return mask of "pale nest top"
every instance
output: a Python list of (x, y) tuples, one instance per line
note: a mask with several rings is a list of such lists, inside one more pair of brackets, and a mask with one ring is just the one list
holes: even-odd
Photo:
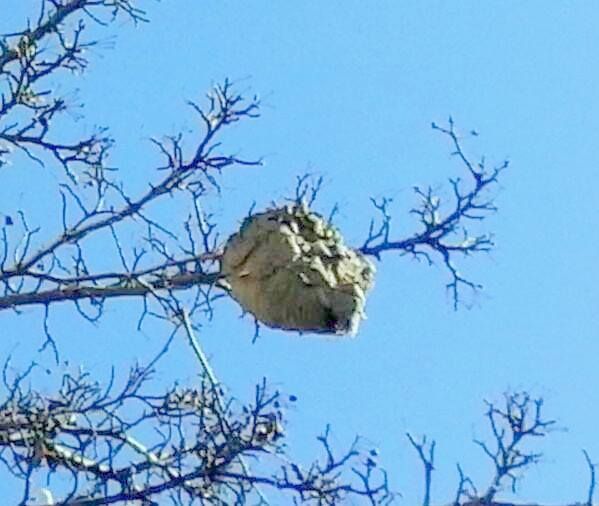
[(372, 287), (375, 268), (362, 254), (346, 246), (340, 233), (320, 215), (312, 212), (303, 204), (272, 209), (247, 217), (240, 230), (229, 238), (226, 244), (221, 263), (221, 271), (231, 290), (231, 294), (245, 310), (251, 313), (261, 322), (269, 326), (289, 330), (338, 334), (355, 334), (361, 319), (365, 318), (364, 307), (367, 290)]

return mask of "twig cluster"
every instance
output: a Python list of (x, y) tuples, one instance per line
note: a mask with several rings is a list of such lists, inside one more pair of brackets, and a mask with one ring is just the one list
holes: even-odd
[[(286, 492), (307, 504), (335, 504), (351, 496), (364, 497), (372, 504), (382, 504), (390, 497), (384, 473), (363, 458), (356, 441), (345, 454), (334, 456), (329, 443), (328, 431), (320, 439), (327, 455), (305, 469), (285, 458), (282, 441), (284, 433), (283, 408), (292, 400), (269, 390), (264, 381), (256, 387), (253, 402), (242, 406), (231, 400), (223, 404), (221, 398), (224, 393), (205, 380), (196, 388), (173, 387), (163, 394), (155, 395), (145, 392), (153, 371), (149, 368), (137, 366), (132, 369), (124, 385), (117, 389), (113, 377), (104, 389), (84, 373), (73, 375), (66, 373), (56, 394), (43, 396), (25, 386), (28, 373), (11, 378), (6, 366), (3, 375), (7, 398), (0, 406), (0, 461), (15, 478), (23, 482), (22, 504), (30, 504), (42, 484), (59, 504), (95, 505), (123, 503), (136, 500), (144, 504), (163, 504), (167, 497), (172, 504), (229, 504), (242, 505), (265, 499), (264, 493), (257, 494), (257, 490), (269, 489)], [(241, 456), (253, 464), (251, 469), (244, 469), (240, 463)]]
[(492, 235), (487, 233), (477, 234), (470, 233), (468, 226), (474, 222), (481, 222), (497, 210), (489, 191), (498, 181), (499, 176), (509, 165), (507, 160), (496, 166), (489, 168), (484, 157), (477, 163), (470, 160), (462, 146), (462, 140), (455, 127), (454, 120), (450, 117), (446, 128), (433, 123), (432, 128), (449, 138), (453, 149), (452, 156), (457, 157), (466, 170), (467, 179), (457, 178), (450, 179), (453, 198), (450, 204), (444, 203), (432, 187), (414, 187), (414, 191), (419, 200), (419, 205), (411, 209), (411, 213), (417, 216), (421, 229), (406, 239), (394, 239), (392, 235), (392, 216), (389, 209), (392, 200), (388, 198), (372, 199), (372, 203), (380, 215), (380, 221), (371, 220), (368, 236), (360, 249), (363, 254), (375, 256), (378, 260), (383, 253), (396, 251), (403, 255), (408, 254), (419, 261), (423, 260), (431, 266), (434, 262), (434, 257), (438, 256), (450, 275), (450, 281), (447, 285), (455, 310), (462, 301), (460, 289), (466, 288), (476, 292), (483, 287), (463, 276), (457, 268), (455, 259), (459, 256), (467, 256), (477, 253), (490, 251), (494, 245)]
[[(230, 81), (218, 85), (208, 94), (204, 108), (194, 102), (188, 103), (198, 116), (200, 131), (195, 139), (185, 139), (180, 135), (151, 140), (164, 160), (155, 173), (158, 177), (141, 195), (131, 195), (107, 161), (113, 141), (104, 128), (91, 136), (68, 143), (53, 140), (52, 120), (70, 108), (67, 99), (44, 87), (48, 77), (62, 71), (83, 72), (88, 64), (84, 52), (96, 43), (83, 40), (87, 21), (105, 23), (122, 13), (137, 22), (144, 20), (144, 13), (127, 0), (86, 0), (52, 1), (45, 0), (34, 27), (2, 37), (0, 66), (0, 163), (7, 163), (7, 155), (15, 148), (39, 164), (55, 159), (64, 170), (65, 177), (56, 190), (62, 209), (55, 219), (55, 236), (46, 242), (39, 241), (40, 225), (30, 225), (26, 211), (20, 208), (15, 215), (5, 214), (0, 237), (0, 309), (16, 309), (31, 304), (45, 305), (47, 316), (50, 305), (62, 301), (72, 301), (83, 318), (96, 322), (102, 315), (105, 301), (114, 297), (133, 296), (143, 299), (142, 319), (148, 314), (173, 319), (172, 305), (178, 306), (174, 292), (194, 288), (190, 311), (211, 314), (213, 299), (220, 297), (212, 289), (218, 279), (219, 237), (202, 200), (209, 190), (220, 189), (215, 176), (226, 167), (259, 165), (261, 160), (249, 160), (221, 152), (219, 136), (226, 127), (243, 119), (259, 116), (259, 100), (254, 96), (248, 101), (234, 91)], [(191, 211), (179, 227), (151, 214), (157, 202), (175, 194), (182, 195)], [(114, 257), (115, 270), (103, 272), (93, 265), (94, 250), (101, 243), (103, 251)], [(133, 233), (142, 240), (141, 244), (127, 244), (122, 237)], [(57, 350), (50, 333), (46, 332), (47, 340), (45, 345)], [(147, 301), (159, 301), (157, 313)]]
[[(510, 392), (504, 394), (503, 403), (486, 402), (487, 407), (486, 416), (491, 433), (491, 443), (478, 439), (474, 441), (483, 451), (493, 465), (494, 471), (489, 484), (484, 491), (480, 491), (458, 463), (457, 468), (459, 477), (458, 485), (452, 506), (519, 506), (514, 502), (507, 502), (497, 499), (500, 493), (508, 490), (515, 494), (519, 481), (529, 467), (539, 463), (543, 454), (529, 449), (534, 439), (545, 437), (557, 425), (554, 420), (546, 419), (542, 414), (543, 402), (542, 398), (533, 398), (528, 392)], [(425, 436), (419, 442), (410, 434), (406, 434), (424, 468), (424, 490), (422, 506), (431, 506), (432, 474), (434, 470), (434, 453), (436, 444), (434, 440), (428, 442)], [(573, 504), (570, 506), (592, 506), (596, 481), (595, 477), (596, 465), (592, 463), (586, 451), (583, 451), (590, 475), (586, 502)]]

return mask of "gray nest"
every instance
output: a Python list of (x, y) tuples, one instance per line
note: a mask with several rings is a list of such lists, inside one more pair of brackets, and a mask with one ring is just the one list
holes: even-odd
[(273, 209), (247, 217), (240, 230), (227, 240), (221, 263), (221, 271), (230, 289), (231, 294), (245, 310), (251, 313), (261, 322), (270, 327), (296, 331), (355, 335), (361, 319), (365, 318), (364, 309), (366, 294), (373, 284), (374, 266), (360, 253), (346, 246), (340, 233), (318, 214), (311, 212), (304, 204)]

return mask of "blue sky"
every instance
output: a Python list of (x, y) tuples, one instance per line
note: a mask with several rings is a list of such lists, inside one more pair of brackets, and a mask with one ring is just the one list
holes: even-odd
[[(599, 8), (594, 2), (476, 2), (318, 1), (290, 2), (190, 1), (145, 3), (151, 23), (136, 28), (121, 22), (109, 30), (116, 36), (92, 51), (90, 71), (78, 80), (56, 82), (60, 90), (77, 87), (85, 108), (76, 128), (107, 125), (118, 142), (112, 159), (132, 186), (142, 188), (157, 157), (147, 138), (194, 128), (196, 119), (184, 101), (201, 98), (210, 85), (227, 77), (237, 80), (239, 89), (263, 96), (263, 117), (237, 126), (226, 136), (227, 145), (249, 157), (266, 157), (263, 169), (237, 169), (223, 175), (223, 195), (209, 201), (224, 237), (233, 231), (254, 201), (259, 209), (292, 193), (296, 175), (309, 171), (323, 176), (326, 184), (316, 205), (325, 214), (335, 202), (341, 209), (336, 222), (349, 241), (358, 246), (365, 237), (372, 211), (368, 197), (391, 196), (397, 236), (406, 236), (417, 227), (408, 211), (415, 203), (412, 186), (430, 183), (448, 195), (447, 178), (463, 174), (445, 138), (430, 129), (431, 121), (444, 122), (450, 113), (464, 133), (475, 127), (482, 135), (464, 142), (469, 154), (512, 162), (496, 193), (499, 212), (483, 224), (496, 235), (496, 250), (461, 263), (461, 270), (486, 286), (472, 308), (455, 312), (445, 291), (446, 271), (387, 254), (382, 261), (367, 305), (368, 319), (355, 339), (338, 341), (263, 329), (260, 341), (251, 345), (253, 326), (232, 301), (221, 302), (213, 322), (207, 322), (200, 338), (220, 378), (238, 398), (251, 397), (252, 387), (262, 376), (299, 399), (289, 416), (290, 450), (305, 459), (315, 453), (315, 437), (330, 422), (340, 449), (360, 433), (379, 448), (394, 488), (404, 493), (400, 504), (413, 504), (421, 497), (422, 469), (404, 434), (407, 430), (437, 439), (436, 471), (433, 480), (433, 499), (439, 504), (450, 501), (457, 483), (456, 462), (484, 489), (492, 469), (471, 439), (486, 436), (483, 399), (495, 399), (506, 389), (526, 389), (545, 398), (547, 411), (564, 429), (537, 443), (546, 456), (522, 481), (516, 500), (558, 504), (584, 499), (588, 481), (581, 448), (599, 462), (599, 443), (596, 432), (599, 341), (597, 244), (599, 185), (599, 57), (596, 24)], [(80, 321), (70, 307), (60, 308), (52, 318), (53, 330), (65, 356), (102, 375), (113, 361), (123, 367), (153, 355), (166, 337), (159, 325), (138, 334), (128, 316), (138, 306), (124, 301), (111, 304), (105, 321), (96, 329)], [(3, 315), (3, 351), (11, 350), (24, 365), (43, 338), (36, 310), (26, 310), (31, 318)], [(27, 181), (27, 190), (0, 195), (10, 210), (29, 203), (40, 224), (49, 219), (51, 206), (43, 208), (33, 185), (51, 184), (54, 176), (29, 165), (5, 177)], [(158, 376), (168, 382), (176, 371), (182, 381), (192, 381), (196, 371), (182, 342)], [(20, 2), (11, 1), (16, 10), (0, 14), (0, 31), (14, 30)]]

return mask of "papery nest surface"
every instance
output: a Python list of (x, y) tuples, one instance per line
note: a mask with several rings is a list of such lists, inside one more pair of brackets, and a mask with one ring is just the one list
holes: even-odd
[(361, 253), (345, 245), (340, 232), (321, 216), (313, 212), (304, 204), (296, 204), (272, 209), (249, 216), (243, 223), (239, 231), (231, 236), (227, 241), (221, 261), (221, 271), (232, 295), (245, 310), (251, 313), (261, 322), (270, 327), (306, 332), (355, 335), (361, 320), (365, 317), (364, 308), (367, 291), (372, 287), (375, 268)]

